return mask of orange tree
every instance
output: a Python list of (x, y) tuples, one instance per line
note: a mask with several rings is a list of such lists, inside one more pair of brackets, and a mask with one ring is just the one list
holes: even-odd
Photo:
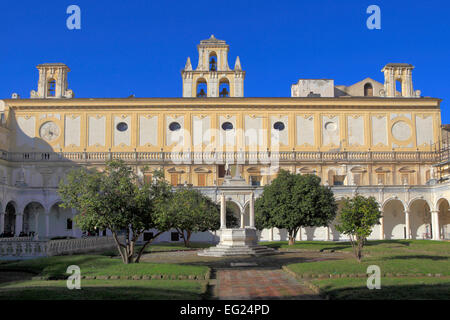
[(276, 179), (264, 187), (262, 196), (255, 201), (256, 225), (258, 229), (270, 228), (274, 227), (287, 230), (289, 238), (289, 245), (294, 244), (296, 235), (301, 227), (315, 227), (326, 226), (333, 220), (336, 215), (337, 207), (331, 188), (320, 185), (320, 179), (317, 175), (308, 174), (304, 175), (294, 174), (284, 170), (280, 170)]

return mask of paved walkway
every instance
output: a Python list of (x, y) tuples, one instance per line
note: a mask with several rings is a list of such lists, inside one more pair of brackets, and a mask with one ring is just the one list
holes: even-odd
[(241, 300), (246, 299), (254, 300), (259, 299), (319, 299), (321, 298), (306, 286), (301, 284), (290, 275), (281, 270), (253, 269), (237, 269), (235, 270), (218, 270), (216, 276), (216, 284), (213, 292), (215, 297), (220, 300), (235, 299)]

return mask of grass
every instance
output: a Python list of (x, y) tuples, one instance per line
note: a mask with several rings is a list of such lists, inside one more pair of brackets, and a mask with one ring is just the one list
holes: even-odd
[[(313, 279), (312, 283), (316, 285), (333, 299), (450, 299), (450, 243), (446, 242), (423, 240), (386, 240), (382, 241), (368, 241), (364, 249), (364, 254), (362, 262), (358, 263), (352, 254), (340, 255), (340, 259), (288, 264), (286, 268), (304, 277), (313, 277), (319, 275), (347, 275), (352, 274), (367, 275), (367, 267), (371, 265), (379, 266), (382, 274), (380, 290), (369, 290), (366, 285), (367, 278), (347, 278)], [(306, 242), (298, 242), (294, 245), (295, 249), (307, 251), (331, 251), (352, 253), (351, 243), (347, 242), (323, 242), (310, 241)], [(283, 241), (282, 243), (269, 243), (269, 246), (281, 248), (293, 248)], [(441, 277), (423, 277), (428, 274), (441, 275)]]
[(81, 289), (68, 290), (66, 286), (66, 281), (60, 280), (58, 281), (28, 281), (9, 283), (0, 285), (0, 300), (106, 300), (186, 300), (197, 300), (201, 299), (206, 290), (206, 281), (163, 280), (140, 281), (124, 280), (81, 280)]
[[(189, 247), (185, 247), (183, 243), (177, 242), (159, 242), (157, 243), (148, 245), (144, 251), (144, 253), (160, 252), (177, 251), (182, 251), (207, 248), (213, 246), (213, 244), (207, 243), (195, 242), (191, 242)], [(102, 253), (102, 255), (109, 256), (119, 256), (117, 249), (112, 249), (114, 250), (109, 250)], [(136, 253), (142, 247), (143, 246), (136, 246)]]
[(49, 279), (65, 279), (68, 275), (66, 272), (68, 266), (73, 265), (79, 266), (81, 271), (81, 276), (131, 276), (135, 275), (139, 276), (148, 275), (188, 276), (190, 275), (203, 277), (208, 273), (209, 268), (205, 266), (195, 266), (160, 263), (151, 263), (143, 262), (136, 264), (124, 265), (120, 259), (106, 257), (101, 255), (74, 255), (72, 256), (58, 256), (0, 264), (0, 270), (9, 270), (30, 272)]
[[(427, 253), (425, 254), (433, 253), (450, 255), (450, 245), (448, 242), (424, 240), (375, 240), (373, 241), (368, 241), (364, 248), (364, 253), (371, 254), (382, 253), (388, 251), (392, 253)], [(351, 242), (312, 241), (298, 241), (293, 245), (289, 246), (287, 241), (277, 241), (275, 242), (261, 242), (262, 245), (268, 246), (273, 248), (282, 249), (313, 251), (333, 251), (352, 252)]]
[[(322, 261), (318, 262), (308, 262), (288, 265), (289, 269), (299, 274), (359, 274), (366, 273), (368, 265), (377, 265), (380, 267), (382, 274), (390, 273), (397, 274), (426, 274), (431, 273), (435, 274), (450, 275), (450, 243), (444, 242), (421, 240), (399, 240), (395, 241), (369, 241), (364, 250), (364, 257), (361, 263), (356, 262), (355, 258), (351, 254), (346, 259)], [(312, 250), (319, 250), (352, 251), (350, 243), (332, 243), (322, 244), (315, 242), (309, 242), (307, 243), (297, 243), (296, 246), (302, 249), (309, 248), (315, 248)]]
[(332, 299), (341, 300), (374, 300), (378, 299), (387, 300), (396, 300), (400, 299), (404, 300), (421, 299), (433, 299), (450, 300), (450, 278), (387, 278), (381, 277), (381, 288), (369, 290), (366, 285), (366, 279), (356, 278), (331, 279), (321, 280), (317, 280), (311, 281)]

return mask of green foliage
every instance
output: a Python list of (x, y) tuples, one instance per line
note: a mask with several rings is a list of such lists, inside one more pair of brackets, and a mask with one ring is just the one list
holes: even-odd
[(360, 261), (362, 256), (362, 249), (367, 238), (371, 234), (373, 226), (380, 223), (381, 213), (379, 210), (379, 205), (374, 197), (366, 197), (359, 195), (357, 195), (352, 198), (346, 198), (343, 203), (343, 204), (336, 228), (340, 232), (349, 235), (355, 255), (358, 261)]
[(186, 188), (182, 187), (176, 190), (173, 194), (170, 201), (166, 204), (167, 206), (166, 210), (168, 214), (164, 217), (167, 219), (167, 224), (176, 229), (185, 242), (185, 246), (189, 246), (189, 241), (193, 232), (204, 232), (209, 230), (213, 231), (219, 229), (220, 225), (220, 210), (217, 204), (213, 202), (210, 198), (204, 195), (199, 191), (190, 187)]
[[(62, 207), (76, 209), (79, 213), (75, 218), (76, 224), (83, 230), (108, 229), (112, 232), (122, 258), (125, 263), (134, 262), (134, 251), (135, 243), (144, 230), (155, 228), (160, 231), (155, 237), (170, 227), (164, 216), (165, 212), (163, 208), (170, 197), (171, 188), (165, 180), (161, 172), (155, 171), (153, 184), (141, 184), (133, 169), (121, 161), (114, 160), (106, 163), (104, 171), (90, 170), (83, 168), (71, 171), (67, 176), (67, 182), (60, 182), (59, 193), (62, 200)], [(125, 241), (121, 242), (118, 236), (121, 232), (125, 234)], [(143, 251), (139, 251), (136, 262), (138, 262)]]
[(288, 230), (290, 244), (293, 244), (296, 235), (300, 227), (313, 227), (326, 226), (335, 218), (337, 207), (331, 188), (320, 185), (320, 178), (314, 175), (308, 175), (293, 174), (284, 170), (280, 170), (276, 179), (274, 179), (270, 185), (265, 186), (262, 196), (257, 199), (255, 203), (256, 219), (256, 225), (258, 229), (277, 227)]

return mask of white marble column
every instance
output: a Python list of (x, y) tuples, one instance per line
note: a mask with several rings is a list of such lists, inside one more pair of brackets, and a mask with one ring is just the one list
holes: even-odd
[(5, 213), (0, 213), (0, 234), (5, 232)]
[(269, 240), (272, 241), (273, 241), (274, 237), (273, 239), (273, 233), (274, 229), (272, 228), (270, 228), (269, 231)]
[(250, 205), (249, 207), (250, 219), (249, 223), (251, 228), (254, 228), (255, 226), (255, 221), (254, 204), (254, 193), (252, 192), (250, 196)]
[(432, 231), (432, 239), (435, 240), (440, 240), (440, 236), (439, 219), (439, 211), (435, 210), (436, 211), (431, 211), (431, 215)]
[(241, 229), (245, 228), (245, 223), (244, 219), (245, 219), (244, 217), (245, 209), (242, 213), (241, 211), (240, 218), (240, 228), (243, 228)]
[(50, 233), (50, 214), (48, 213), (45, 214), (46, 230), (46, 237), (49, 237)]
[(326, 240), (329, 241), (330, 241), (330, 228), (328, 225), (326, 228)]
[(226, 208), (225, 195), (223, 194), (221, 194), (221, 206), (220, 210), (221, 220), (221, 229), (225, 229), (226, 227)]
[(384, 213), (385, 212), (381, 211), (381, 215), (382, 215), (380, 219), (380, 240), (384, 240)]
[(17, 237), (23, 230), (23, 213), (18, 213), (16, 214), (15, 227), (14, 233)]
[(409, 210), (405, 210), (405, 218), (406, 234), (406, 239), (411, 239), (410, 224), (410, 212)]
[(34, 229), (35, 235), (38, 234), (38, 229), (39, 231), (38, 227), (39, 213), (37, 212), (34, 213), (35, 221), (35, 227)]

